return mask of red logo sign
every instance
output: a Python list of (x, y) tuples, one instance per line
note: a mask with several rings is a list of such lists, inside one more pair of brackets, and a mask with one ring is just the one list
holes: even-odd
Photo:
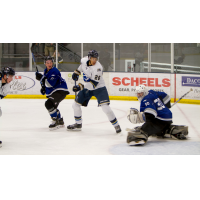
[(21, 79), (21, 76), (15, 76), (15, 79)]
[(170, 79), (166, 78), (163, 79), (159, 81), (159, 79), (157, 78), (138, 78), (130, 77), (132, 78), (126, 77), (122, 78), (122, 79), (118, 77), (114, 77), (112, 80), (113, 82), (112, 84), (116, 86), (124, 85), (125, 86), (137, 86), (142, 84), (149, 87), (169, 87), (170, 85)]

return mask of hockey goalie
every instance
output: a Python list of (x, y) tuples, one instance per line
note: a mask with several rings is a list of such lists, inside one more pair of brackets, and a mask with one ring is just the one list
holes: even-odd
[(172, 113), (169, 108), (171, 108), (170, 99), (169, 95), (164, 92), (158, 92), (151, 90), (147, 90), (144, 85), (140, 85), (136, 87), (136, 92), (138, 99), (140, 103), (140, 112), (135, 108), (130, 108), (128, 112), (127, 118), (131, 123), (136, 124), (143, 123), (143, 125), (136, 127), (132, 129), (127, 129), (128, 133), (127, 139), (127, 143), (131, 146), (132, 145), (141, 145), (145, 144), (150, 136), (164, 137), (168, 137), (180, 140), (186, 139), (188, 134), (188, 126), (180, 126), (172, 124)]

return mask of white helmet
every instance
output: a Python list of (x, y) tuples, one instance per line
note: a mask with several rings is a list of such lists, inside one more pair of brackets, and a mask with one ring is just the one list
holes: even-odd
[(138, 85), (140, 86), (136, 86), (136, 91), (135, 89), (136, 95), (138, 93), (142, 93), (143, 91), (143, 96), (139, 97), (138, 98), (140, 102), (148, 93), (148, 91), (145, 85)]

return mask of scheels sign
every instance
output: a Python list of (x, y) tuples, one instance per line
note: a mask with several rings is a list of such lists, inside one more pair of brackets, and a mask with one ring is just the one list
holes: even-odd
[(112, 82), (113, 80), (112, 85), (119, 86), (137, 86), (141, 84), (142, 84), (149, 87), (170, 87), (170, 79), (166, 78), (160, 79), (162, 78), (146, 78), (140, 77), (142, 78), (136, 77), (137, 78), (133, 77), (122, 77), (124, 78), (117, 77), (113, 77)]

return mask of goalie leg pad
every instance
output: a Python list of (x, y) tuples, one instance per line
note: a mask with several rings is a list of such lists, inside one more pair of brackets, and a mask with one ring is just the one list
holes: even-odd
[(127, 139), (127, 143), (130, 145), (136, 145), (145, 144), (147, 142), (148, 138), (148, 134), (142, 130), (141, 130), (139, 126), (138, 129), (134, 129), (133, 131), (129, 131), (128, 134)]
[(169, 129), (166, 130), (165, 134), (169, 134), (171, 138), (183, 140), (184, 139), (186, 139), (186, 137), (188, 134), (188, 126), (180, 125), (181, 126), (177, 125), (170, 125)]

